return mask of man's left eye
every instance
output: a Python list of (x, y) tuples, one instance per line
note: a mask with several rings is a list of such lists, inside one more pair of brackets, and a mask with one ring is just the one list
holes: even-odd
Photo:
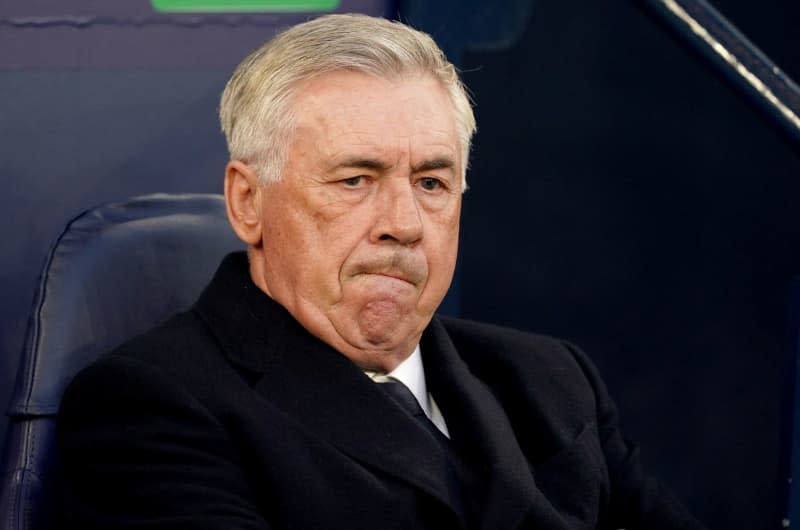
[(419, 183), (422, 188), (428, 191), (434, 191), (443, 186), (440, 180), (432, 177), (426, 177), (421, 179), (420, 179)]
[(362, 184), (364, 179), (364, 177), (360, 175), (358, 176), (350, 177), (343, 180), (341, 181), (348, 187), (356, 187)]

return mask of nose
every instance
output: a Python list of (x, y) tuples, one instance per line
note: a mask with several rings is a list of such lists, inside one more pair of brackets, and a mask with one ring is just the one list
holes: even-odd
[(384, 241), (390, 241), (405, 245), (413, 244), (422, 238), (423, 228), (421, 213), (411, 183), (407, 182), (384, 182), (379, 192), (380, 198), (375, 205), (376, 209), (375, 213), (376, 219), (372, 233), (373, 242)]

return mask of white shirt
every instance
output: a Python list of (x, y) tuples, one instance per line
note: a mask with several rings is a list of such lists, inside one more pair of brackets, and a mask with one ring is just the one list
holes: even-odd
[(394, 370), (387, 374), (371, 371), (365, 371), (365, 374), (377, 383), (386, 382), (393, 379), (403, 383), (412, 393), (419, 403), (425, 414), (442, 433), (449, 438), (449, 433), (443, 416), (435, 401), (427, 389), (420, 348), (418, 344), (412, 354), (398, 365)]

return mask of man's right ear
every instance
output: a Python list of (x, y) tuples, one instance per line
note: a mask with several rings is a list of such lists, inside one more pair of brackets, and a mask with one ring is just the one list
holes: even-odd
[(234, 231), (241, 240), (251, 247), (260, 245), (262, 240), (261, 225), (261, 211), (262, 187), (254, 170), (242, 161), (232, 160), (226, 166), (224, 185), (224, 190), (227, 213), (229, 220)]

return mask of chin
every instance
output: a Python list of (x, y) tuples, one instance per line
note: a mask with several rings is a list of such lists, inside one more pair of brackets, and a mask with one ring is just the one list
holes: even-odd
[(375, 348), (387, 351), (391, 351), (399, 347), (403, 347), (411, 338), (412, 341), (415, 329), (409, 322), (402, 320), (378, 321), (373, 319), (359, 321), (357, 332), (364, 344), (369, 348)]
[(390, 350), (399, 345), (402, 341), (399, 336), (404, 335), (395, 328), (391, 330), (366, 328), (359, 328), (359, 333), (363, 342), (368, 348), (371, 347), (383, 350)]

